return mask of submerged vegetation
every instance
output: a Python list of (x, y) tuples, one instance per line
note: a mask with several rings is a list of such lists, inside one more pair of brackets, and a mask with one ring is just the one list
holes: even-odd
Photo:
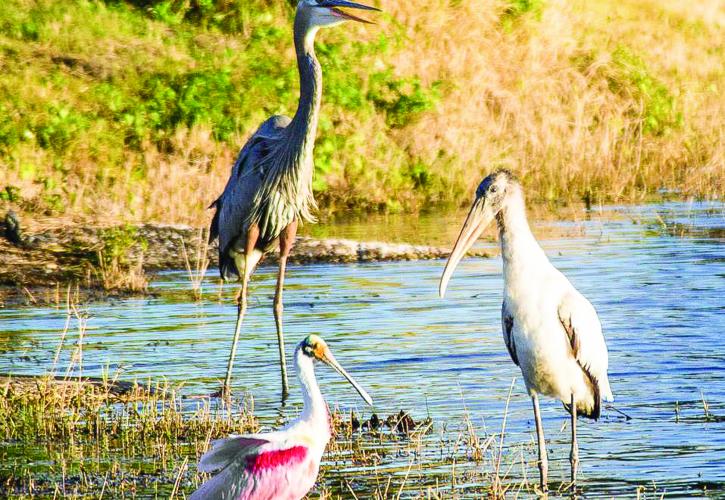
[[(18, 379), (0, 378), (0, 484), (9, 498), (43, 498), (56, 495), (64, 498), (105, 497), (153, 497), (185, 498), (209, 477), (195, 468), (198, 461), (213, 440), (236, 434), (260, 432), (284, 424), (284, 417), (262, 423), (254, 415), (253, 400), (227, 402), (206, 396), (190, 399), (183, 387), (148, 381), (146, 385), (128, 384), (121, 386), (111, 377), (101, 380), (43, 377), (18, 383)], [(474, 496), (490, 498), (538, 494), (533, 443), (507, 443), (505, 417), (501, 429), (481, 433), (467, 414), (460, 422), (416, 421), (403, 411), (382, 420), (375, 414), (361, 423), (358, 415), (331, 409), (332, 435), (312, 498), (423, 498), (436, 499)], [(659, 499), (663, 490), (655, 484), (633, 487), (630, 493)], [(555, 495), (571, 495), (571, 484), (565, 481), (553, 484)], [(338, 471), (353, 468), (358, 472), (353, 475)]]
[[(83, 378), (83, 352), (88, 313), (69, 296), (66, 308), (66, 320), (51, 367), (42, 377), (0, 376), (0, 483), (9, 497), (30, 498), (61, 495), (65, 498), (79, 498), (90, 494), (102, 496), (163, 496), (184, 498), (209, 476), (196, 470), (196, 464), (213, 439), (268, 430), (254, 415), (253, 399), (229, 400), (204, 395), (196, 396), (182, 385), (173, 386), (163, 381), (118, 382), (118, 374), (105, 373), (101, 379)], [(321, 498), (339, 498), (357, 494), (379, 499), (400, 497), (401, 492), (431, 498), (443, 498), (458, 484), (476, 481), (475, 492), (501, 498), (507, 491), (534, 491), (528, 482), (508, 479), (508, 470), (522, 459), (520, 446), (502, 463), (505, 430), (480, 438), (467, 416), (461, 423), (457, 438), (452, 440), (428, 418), (417, 422), (405, 410), (383, 419), (374, 414), (363, 421), (354, 413), (343, 413), (333, 407), (330, 420), (333, 433), (317, 487)], [(376, 468), (403, 455), (411, 458), (405, 475)], [(338, 476), (336, 464), (344, 460), (369, 471), (354, 478)], [(280, 410), (280, 417), (266, 423), (278, 428), (289, 417)], [(60, 362), (63, 349), (71, 352)]]
[[(188, 398), (181, 387), (149, 382), (145, 385), (127, 384), (119, 392), (117, 382), (110, 377), (99, 380), (49, 376), (20, 382), (9, 377), (0, 381), (0, 446), (0, 483), (10, 497), (29, 498), (61, 495), (65, 498), (79, 498), (89, 495), (146, 497), (150, 495), (183, 498), (209, 477), (196, 470), (196, 464), (213, 440), (236, 434), (260, 432), (262, 427), (254, 415), (253, 403), (222, 400), (208, 397)], [(416, 421), (403, 411), (383, 419), (374, 414), (362, 423), (355, 413), (345, 414), (333, 408), (331, 415), (333, 438), (328, 447), (317, 488), (321, 498), (370, 498), (381, 499), (406, 497), (425, 498), (447, 498), (459, 488), (467, 493), (502, 499), (507, 493), (536, 492), (535, 482), (510, 478), (512, 468), (525, 467), (524, 445), (505, 446), (505, 422), (500, 431), (480, 436), (468, 416), (458, 423), (448, 422), (443, 429), (429, 419)], [(340, 461), (353, 463), (362, 472), (348, 478), (336, 472)], [(410, 458), (407, 468), (391, 470), (381, 466), (405, 456)], [(572, 486), (562, 482), (557, 488), (564, 494)]]
[[(723, 188), (722, 15), (716, 2), (651, 2), (495, 0), (480, 2), (423, 2), (412, 1), (378, 3), (385, 11), (378, 26), (350, 26), (321, 35), (317, 49), (324, 71), (325, 89), (316, 150), (315, 191), (324, 209), (418, 210), (435, 204), (461, 204), (484, 171), (504, 166), (519, 174), (535, 201), (560, 204), (583, 199), (589, 203), (614, 200), (641, 201), (664, 189), (683, 195), (721, 197)], [(268, 114), (295, 112), (298, 81), (291, 41), (292, 9), (286, 1), (241, 0), (192, 2), (129, 0), (8, 0), (0, 13), (0, 203), (26, 212), (109, 218), (121, 221), (203, 222), (208, 215), (204, 209), (221, 189), (240, 144)]]

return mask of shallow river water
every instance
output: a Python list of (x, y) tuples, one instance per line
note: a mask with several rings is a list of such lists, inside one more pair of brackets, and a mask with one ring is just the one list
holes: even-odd
[[(672, 496), (723, 495), (725, 472), (725, 205), (718, 203), (675, 203), (637, 207), (609, 207), (607, 217), (581, 215), (579, 220), (535, 225), (543, 246), (552, 261), (597, 308), (609, 349), (611, 382), (617, 411), (606, 407), (599, 422), (579, 421), (580, 485), (586, 497), (636, 496), (638, 487)], [(429, 261), (289, 266), (285, 300), (287, 350), (290, 358), (296, 343), (312, 332), (324, 337), (339, 360), (373, 396), (375, 412), (385, 416), (403, 409), (417, 419), (431, 416), (434, 430), (427, 439), (455, 443), (467, 414), (481, 440), (501, 429), (510, 385), (514, 382), (506, 422), (504, 458), (510, 480), (536, 479), (533, 415), (518, 368), (510, 361), (501, 336), (500, 309), (502, 293), (501, 260), (497, 257), (464, 259), (457, 269), (444, 300), (437, 298), (437, 286), (444, 261)], [(216, 388), (224, 373), (235, 317), (231, 284), (224, 289), (225, 300), (216, 299), (216, 270), (210, 270), (202, 303), (181, 299), (173, 292), (190, 287), (185, 272), (165, 272), (152, 284), (157, 297), (90, 304), (83, 356), (83, 374), (100, 376), (103, 370), (120, 371), (123, 380), (166, 377), (173, 382), (184, 381), (186, 394), (205, 394)], [(271, 304), (276, 268), (262, 266), (253, 279), (250, 304), (239, 346), (234, 381), (236, 392), (250, 394), (263, 425), (271, 426), (280, 413), (276, 339)], [(0, 373), (39, 374), (49, 369), (65, 319), (64, 311), (52, 308), (0, 309)], [(386, 229), (385, 220), (316, 229), (317, 234), (373, 239), (412, 240), (450, 246), (463, 218), (456, 216), (418, 220), (412, 229), (400, 219)], [(347, 489), (335, 487), (345, 478), (364, 489), (365, 476), (409, 475), (411, 455), (392, 448), (374, 467), (339, 459), (328, 463), (324, 478), (331, 490), (348, 497)], [(549, 452), (551, 481), (565, 481), (568, 476), (569, 433), (566, 413), (559, 402), (544, 398), (542, 411)], [(336, 373), (319, 366), (317, 375), (329, 405), (370, 415), (371, 411)], [(451, 464), (419, 468), (402, 493), (422, 491), (426, 474), (445, 476)], [(461, 497), (476, 496), (476, 475), (444, 492)], [(291, 379), (291, 399), (281, 412), (292, 418), (300, 409), (297, 380)], [(458, 466), (475, 470), (478, 464), (464, 461)], [(495, 242), (481, 241), (481, 246), (496, 248)]]

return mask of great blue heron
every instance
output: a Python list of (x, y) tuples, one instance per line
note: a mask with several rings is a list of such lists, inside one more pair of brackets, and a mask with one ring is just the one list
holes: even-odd
[(504, 298), (502, 308), (502, 326), (505, 343), (512, 360), (521, 369), (528, 392), (532, 399), (537, 433), (541, 487), (544, 492), (547, 488), (548, 463), (538, 401), (538, 393), (560, 399), (571, 414), (571, 481), (575, 483), (578, 464), (578, 449), (576, 435), (576, 414), (595, 419), (599, 418), (602, 399), (612, 401), (613, 397), (608, 380), (608, 352), (595, 309), (549, 261), (531, 232), (526, 217), (522, 187), (507, 170), (500, 170), (484, 178), (477, 189), (475, 200), (449, 258), (440, 281), (439, 292), (443, 298), (449, 280), (459, 261), (493, 219), (497, 222), (503, 261), (504, 283)]
[(314, 52), (314, 38), (319, 28), (333, 26), (348, 20), (369, 22), (343, 11), (339, 7), (372, 10), (376, 8), (342, 0), (299, 0), (294, 21), (294, 41), (300, 78), (300, 95), (297, 111), (292, 119), (285, 116), (274, 116), (265, 121), (244, 145), (232, 169), (230, 177), (222, 194), (212, 205), (216, 210), (210, 229), (210, 242), (219, 236), (219, 262), (221, 277), (226, 280), (242, 278), (242, 286), (236, 297), (238, 312), (236, 326), (222, 393), (229, 395), (232, 370), (241, 326), (246, 309), (248, 280), (264, 253), (271, 251), (279, 238), (279, 272), (274, 301), (274, 314), (278, 336), (283, 398), (288, 392), (282, 318), (282, 296), (286, 262), (294, 242), (299, 221), (314, 221), (311, 211), (316, 207), (312, 192), (313, 150), (321, 98), (322, 82), (321, 68)]
[(317, 383), (314, 371), (314, 361), (320, 361), (331, 367), (348, 380), (368, 404), (372, 404), (371, 398), (338, 363), (323, 339), (316, 335), (309, 335), (296, 349), (294, 358), (296, 371), (302, 387), (304, 407), (301, 415), (280, 430), (267, 433), (232, 437), (215, 442), (211, 450), (203, 455), (199, 464), (199, 470), (206, 472), (220, 471), (192, 495), (189, 499), (220, 499), (224, 498), (250, 500), (279, 498), (284, 499), (302, 499), (314, 485), (317, 478), (321, 459), (331, 435), (328, 410)]

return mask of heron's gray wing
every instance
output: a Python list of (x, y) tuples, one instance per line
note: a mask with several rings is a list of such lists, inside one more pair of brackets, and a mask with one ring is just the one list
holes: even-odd
[(237, 279), (239, 275), (236, 265), (229, 251), (246, 232), (245, 222), (252, 208), (256, 194), (263, 185), (265, 172), (261, 160), (272, 150), (274, 143), (280, 139), (284, 127), (289, 123), (289, 118), (281, 116), (274, 116), (263, 123), (247, 142), (238, 155), (225, 188), (221, 195), (212, 205), (216, 210), (210, 229), (210, 242), (219, 237), (219, 251), (220, 273), (224, 279)]
[(519, 365), (515, 345), (513, 334), (514, 318), (510, 311), (507, 308), (506, 300), (502, 304), (501, 319), (502, 317), (502, 328), (505, 344), (512, 360), (517, 366)]

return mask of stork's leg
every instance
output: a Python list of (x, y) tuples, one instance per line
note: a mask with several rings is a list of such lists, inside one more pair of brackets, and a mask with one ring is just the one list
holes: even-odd
[(538, 465), (540, 473), (540, 484), (542, 492), (546, 493), (548, 490), (548, 461), (542, 424), (538, 400), (538, 395), (534, 394), (532, 398), (537, 435), (538, 447)]
[(571, 398), (571, 450), (570, 454), (571, 470), (571, 480), (574, 487), (576, 484), (576, 479), (579, 460), (578, 451), (578, 445), (576, 433), (577, 410), (574, 396), (572, 393)]
[(287, 396), (289, 391), (288, 384), (283, 329), (283, 290), (287, 259), (294, 243), (298, 224), (296, 219), (285, 228), (280, 235), (279, 240), (280, 253), (279, 262), (279, 271), (274, 301), (274, 314), (277, 331), (282, 382), (282, 394), (283, 400)]
[(229, 357), (225, 381), (222, 390), (223, 397), (229, 397), (231, 394), (231, 379), (234, 361), (236, 355), (237, 345), (243, 321), (247, 306), (247, 292), (249, 279), (255, 265), (255, 247), (259, 234), (259, 228), (255, 225), (251, 225), (247, 233), (247, 240), (245, 244), (244, 264), (242, 272), (242, 285), (235, 298), (237, 305), (237, 317), (234, 336)]

